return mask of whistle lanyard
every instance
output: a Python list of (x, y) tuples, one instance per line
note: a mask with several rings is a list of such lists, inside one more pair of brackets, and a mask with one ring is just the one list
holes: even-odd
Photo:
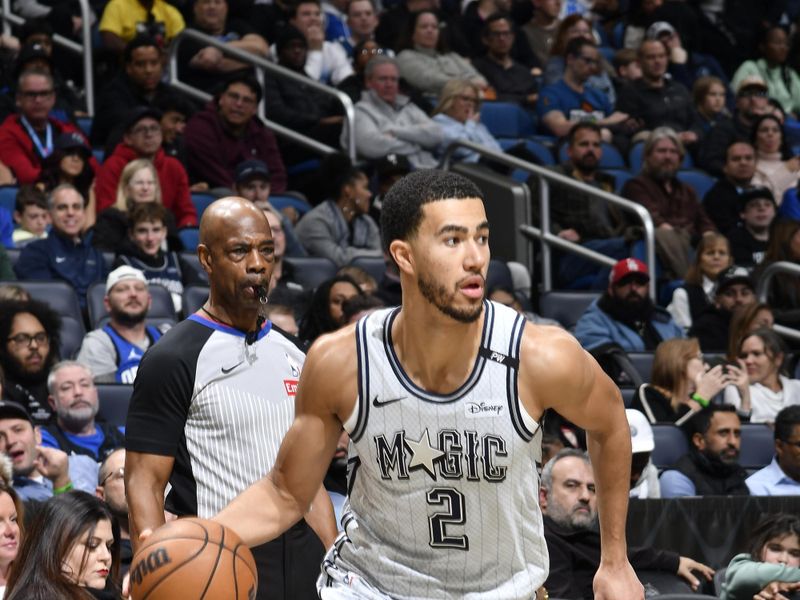
[(48, 121), (46, 126), (45, 145), (43, 147), (39, 136), (28, 121), (24, 116), (19, 120), (31, 138), (38, 153), (42, 158), (47, 158), (53, 151), (53, 136), (52, 125)]

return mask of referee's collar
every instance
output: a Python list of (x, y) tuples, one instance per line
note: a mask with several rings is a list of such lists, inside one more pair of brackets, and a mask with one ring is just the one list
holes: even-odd
[[(188, 320), (196, 322), (202, 325), (221, 332), (243, 338), (247, 337), (247, 333), (240, 330), (206, 317), (197, 312), (188, 317)], [(256, 339), (260, 340), (269, 333), (272, 327), (271, 320), (266, 320), (263, 324)]]

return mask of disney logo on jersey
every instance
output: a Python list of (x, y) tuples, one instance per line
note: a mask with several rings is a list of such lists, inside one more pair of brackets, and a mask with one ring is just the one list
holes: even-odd
[(502, 437), (492, 434), (479, 435), (476, 431), (460, 431), (453, 429), (441, 429), (433, 437), (436, 444), (432, 444), (430, 432), (426, 427), (418, 439), (408, 436), (405, 431), (398, 431), (388, 437), (382, 434), (373, 437), (381, 477), (385, 480), (398, 479), (408, 479), (413, 471), (424, 470), (435, 482), (439, 476), (445, 479), (461, 479), (465, 478), (469, 481), (478, 481), (501, 482), (506, 479), (508, 465), (502, 464), (508, 455), (506, 442)]
[(288, 353), (284, 353), (288, 364), (290, 368), (292, 373), (292, 377), (299, 378), (301, 370), (300, 366)]
[(488, 417), (500, 415), (503, 410), (504, 406), (503, 404), (493, 404), (482, 402), (467, 402), (465, 405), (465, 415), (470, 418)]

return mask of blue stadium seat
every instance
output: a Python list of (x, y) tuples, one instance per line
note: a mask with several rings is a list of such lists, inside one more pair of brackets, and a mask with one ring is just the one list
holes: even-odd
[(716, 182), (716, 178), (700, 170), (682, 170), (677, 173), (677, 178), (684, 183), (694, 188), (699, 200), (702, 200), (708, 191)]
[[(598, 164), (601, 170), (614, 169), (626, 169), (627, 167), (625, 159), (616, 147), (603, 141), (602, 146), (602, 155)], [(568, 161), (567, 148), (567, 144), (563, 143), (559, 149), (558, 158), (559, 156), (559, 162), (564, 163)]]
[(105, 155), (103, 150), (101, 149), (93, 149), (92, 153), (94, 157), (98, 164), (102, 164), (104, 161), (104, 157)]
[(654, 424), (652, 427), (654, 436), (655, 446), (651, 459), (656, 467), (660, 469), (665, 469), (674, 465), (680, 457), (687, 453), (689, 449), (688, 441), (683, 431), (678, 427), (672, 424)]
[(350, 261), (349, 265), (361, 268), (374, 278), (377, 283), (380, 284), (384, 277), (386, 270), (386, 264), (383, 257), (358, 257)]
[[(644, 142), (638, 142), (631, 147), (628, 158), (628, 162), (631, 172), (638, 174), (641, 168), (643, 162)], [(682, 169), (692, 169), (694, 165), (690, 154), (687, 152), (680, 167)]]
[(557, 320), (568, 330), (572, 330), (579, 319), (592, 302), (600, 297), (600, 292), (562, 291), (552, 291), (541, 294), (539, 302), (540, 316)]
[(615, 178), (615, 192), (618, 196), (621, 192), (622, 188), (627, 181), (635, 176), (625, 168), (615, 169), (605, 168), (601, 170)]
[(209, 292), (209, 288), (205, 286), (189, 286), (184, 289), (182, 305), (184, 316), (187, 317), (201, 308), (208, 298)]
[(623, 48), (624, 40), (624, 36), (626, 23), (621, 19), (614, 27), (612, 31), (611, 42), (614, 47), (618, 49)]
[(76, 123), (87, 138), (90, 136), (92, 127), (93, 121), (92, 117), (76, 117)]
[(743, 467), (750, 469), (759, 469), (769, 464), (775, 453), (774, 433), (772, 429), (765, 424), (759, 423), (742, 423), (740, 463)]
[(128, 410), (133, 389), (133, 385), (115, 384), (96, 384), (99, 402), (98, 420), (104, 421), (114, 426), (125, 426)]
[(73, 317), (61, 315), (62, 324), (60, 331), (59, 355), (62, 360), (72, 359), (77, 355), (85, 335), (85, 329), (82, 320), (78, 320)]
[(16, 264), (19, 258), (22, 249), (16, 248), (11, 249), (7, 248), (6, 247), (5, 251), (9, 259), (9, 261), (12, 267)]
[(218, 198), (210, 194), (194, 192), (191, 195), (191, 199), (196, 209), (198, 222), (199, 222), (205, 209)]
[(115, 258), (115, 252), (102, 252), (104, 262), (107, 273), (112, 270), (112, 266)]
[(639, 373), (645, 383), (649, 383), (651, 376), (654, 357), (654, 352), (628, 352), (627, 354), (632, 363)]
[(285, 257), (284, 262), (293, 268), (293, 279), (305, 289), (315, 289), (318, 285), (334, 276), (338, 270), (335, 264), (330, 260), (326, 258), (314, 257)]
[(481, 123), (485, 125), (495, 138), (523, 138), (535, 132), (533, 116), (516, 103), (496, 102), (486, 102), (481, 105), (480, 117)]
[(288, 195), (271, 195), (269, 199), (270, 204), (278, 210), (281, 210), (286, 207), (293, 207), (299, 214), (301, 216), (308, 212), (312, 208), (309, 203), (295, 196), (286, 194)]
[(485, 286), (487, 292), (493, 288), (498, 286), (506, 288), (513, 293), (514, 289), (513, 279), (508, 265), (503, 260), (492, 259), (489, 264)]
[(63, 318), (69, 317), (77, 321), (83, 328), (83, 318), (77, 295), (74, 289), (67, 283), (63, 281), (43, 281), (21, 280), (16, 283), (26, 289), (32, 298), (43, 302), (47, 304)]
[(178, 230), (178, 236), (185, 250), (191, 252), (195, 251), (199, 242), (199, 229), (196, 227), (186, 227)]
[(12, 215), (15, 209), (18, 186), (7, 185), (5, 186), (0, 186), (0, 207), (6, 208)]
[(196, 252), (189, 252), (185, 251), (180, 253), (180, 258), (186, 266), (190, 268), (195, 276), (203, 281), (208, 282), (208, 275), (202, 267)]
[(631, 408), (633, 400), (637, 392), (637, 389), (632, 387), (626, 387), (624, 388), (620, 388), (620, 390), (625, 408)]
[[(175, 322), (175, 310), (170, 292), (163, 286), (156, 284), (151, 284), (149, 288), (152, 300), (151, 308), (148, 312), (148, 317), (154, 319), (165, 319)], [(94, 328), (101, 327), (107, 320), (108, 315), (103, 302), (105, 295), (105, 282), (98, 282), (91, 285), (87, 292), (87, 306), (90, 324)]]
[[(557, 164), (549, 146), (539, 141), (529, 139), (524, 141), (525, 148), (533, 155), (542, 166), (551, 166)], [(498, 140), (499, 144), (504, 151), (520, 143), (520, 139), (503, 138)], [(524, 176), (523, 181), (528, 178), (529, 173), (523, 170)]]
[(294, 176), (317, 171), (321, 165), (321, 161), (318, 159), (311, 159), (302, 162), (287, 166), (287, 175)]

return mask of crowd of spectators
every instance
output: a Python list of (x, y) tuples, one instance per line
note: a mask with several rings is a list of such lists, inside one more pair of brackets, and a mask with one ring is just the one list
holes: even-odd
[[(267, 318), (304, 346), (374, 310), (400, 303), (397, 266), (385, 264), (379, 229), (380, 199), (392, 183), (410, 170), (436, 167), (456, 139), (545, 164), (565, 178), (633, 201), (649, 212), (655, 228), (656, 264), (644, 264), (642, 227), (616, 205), (559, 182), (550, 184), (550, 231), (562, 240), (605, 255), (616, 263), (608, 269), (572, 252), (555, 250), (552, 257), (556, 287), (598, 292), (574, 326), (575, 337), (622, 388), (627, 388), (634, 457), (630, 491), (633, 498), (730, 495), (800, 495), (800, 394), (796, 337), (781, 337), (775, 325), (797, 328), (800, 323), (800, 276), (775, 274), (763, 304), (757, 301), (758, 280), (774, 262), (800, 263), (800, 12), (796, 2), (655, 2), (536, 0), (362, 0), (228, 1), (109, 0), (91, 2), (97, 73), (94, 118), (87, 120), (81, 70), (52, 51), (54, 33), (78, 41), (82, 17), (71, 4), (17, 0), (13, 7), (28, 20), (0, 44), (0, 183), (17, 190), (13, 210), (0, 209), (0, 447), (13, 473), (0, 483), (0, 523), (22, 520), (23, 507), (33, 507), (30, 528), (8, 528), (3, 535), (17, 541), (18, 553), (0, 555), (0, 584), (7, 583), (9, 599), (36, 593), (74, 596), (75, 585), (114, 597), (131, 556), (124, 491), (124, 428), (101, 417), (102, 386), (133, 384), (141, 358), (171, 325), (197, 308), (189, 291), (202, 293), (209, 279), (192, 254), (205, 198), (242, 195), (265, 213), (276, 247)], [(548, 451), (566, 447), (543, 468), (540, 498), (553, 566), (547, 586), (555, 598), (586, 598), (599, 554), (594, 487), (583, 434), (555, 416), (544, 427)], [(747, 554), (736, 555), (726, 576), (722, 597), (741, 598), (800, 579), (800, 528), (786, 516), (765, 521)], [(168, 84), (167, 57), (177, 36), (188, 26), (231, 48), (273, 62), (296, 75), (258, 77), (251, 65), (197, 39), (182, 39), (176, 55), (178, 78), (213, 97), (203, 103)], [(675, 573), (697, 589), (712, 569), (671, 552), (631, 548), (634, 567)], [(774, 458), (757, 469), (739, 463), (742, 426), (763, 423), (774, 429)], [(689, 451), (666, 468), (653, 465), (652, 425), (680, 428)], [(501, 139), (481, 111), (484, 103), (499, 103), (533, 125), (528, 139)], [(268, 119), (340, 151), (355, 143), (356, 162), (338, 154), (325, 158), (273, 132), (258, 115), (261, 102)], [(77, 300), (77, 315), (54, 311), (54, 299), (30, 294), (24, 285), (41, 281), (66, 282)], [(496, 284), (490, 296), (540, 324), (535, 295)], [(45, 537), (70, 568), (50, 575), (31, 571)], [(451, 159), (506, 176), (508, 171), (472, 149), (458, 148)], [(330, 260), (330, 274), (312, 283), (292, 259)], [(355, 118), (348, 128), (341, 104), (317, 84), (340, 90), (352, 98)], [(777, 543), (790, 546), (784, 570), (767, 568)], [(72, 566), (74, 544), (89, 535), (94, 547)], [(636, 353), (648, 355), (653, 369), (643, 374), (630, 360)], [(617, 154), (627, 166), (611, 171), (601, 165)], [(544, 147), (552, 162), (528, 151), (528, 142)], [(524, 182), (536, 198), (536, 177)], [(104, 565), (107, 578), (90, 573)]]

